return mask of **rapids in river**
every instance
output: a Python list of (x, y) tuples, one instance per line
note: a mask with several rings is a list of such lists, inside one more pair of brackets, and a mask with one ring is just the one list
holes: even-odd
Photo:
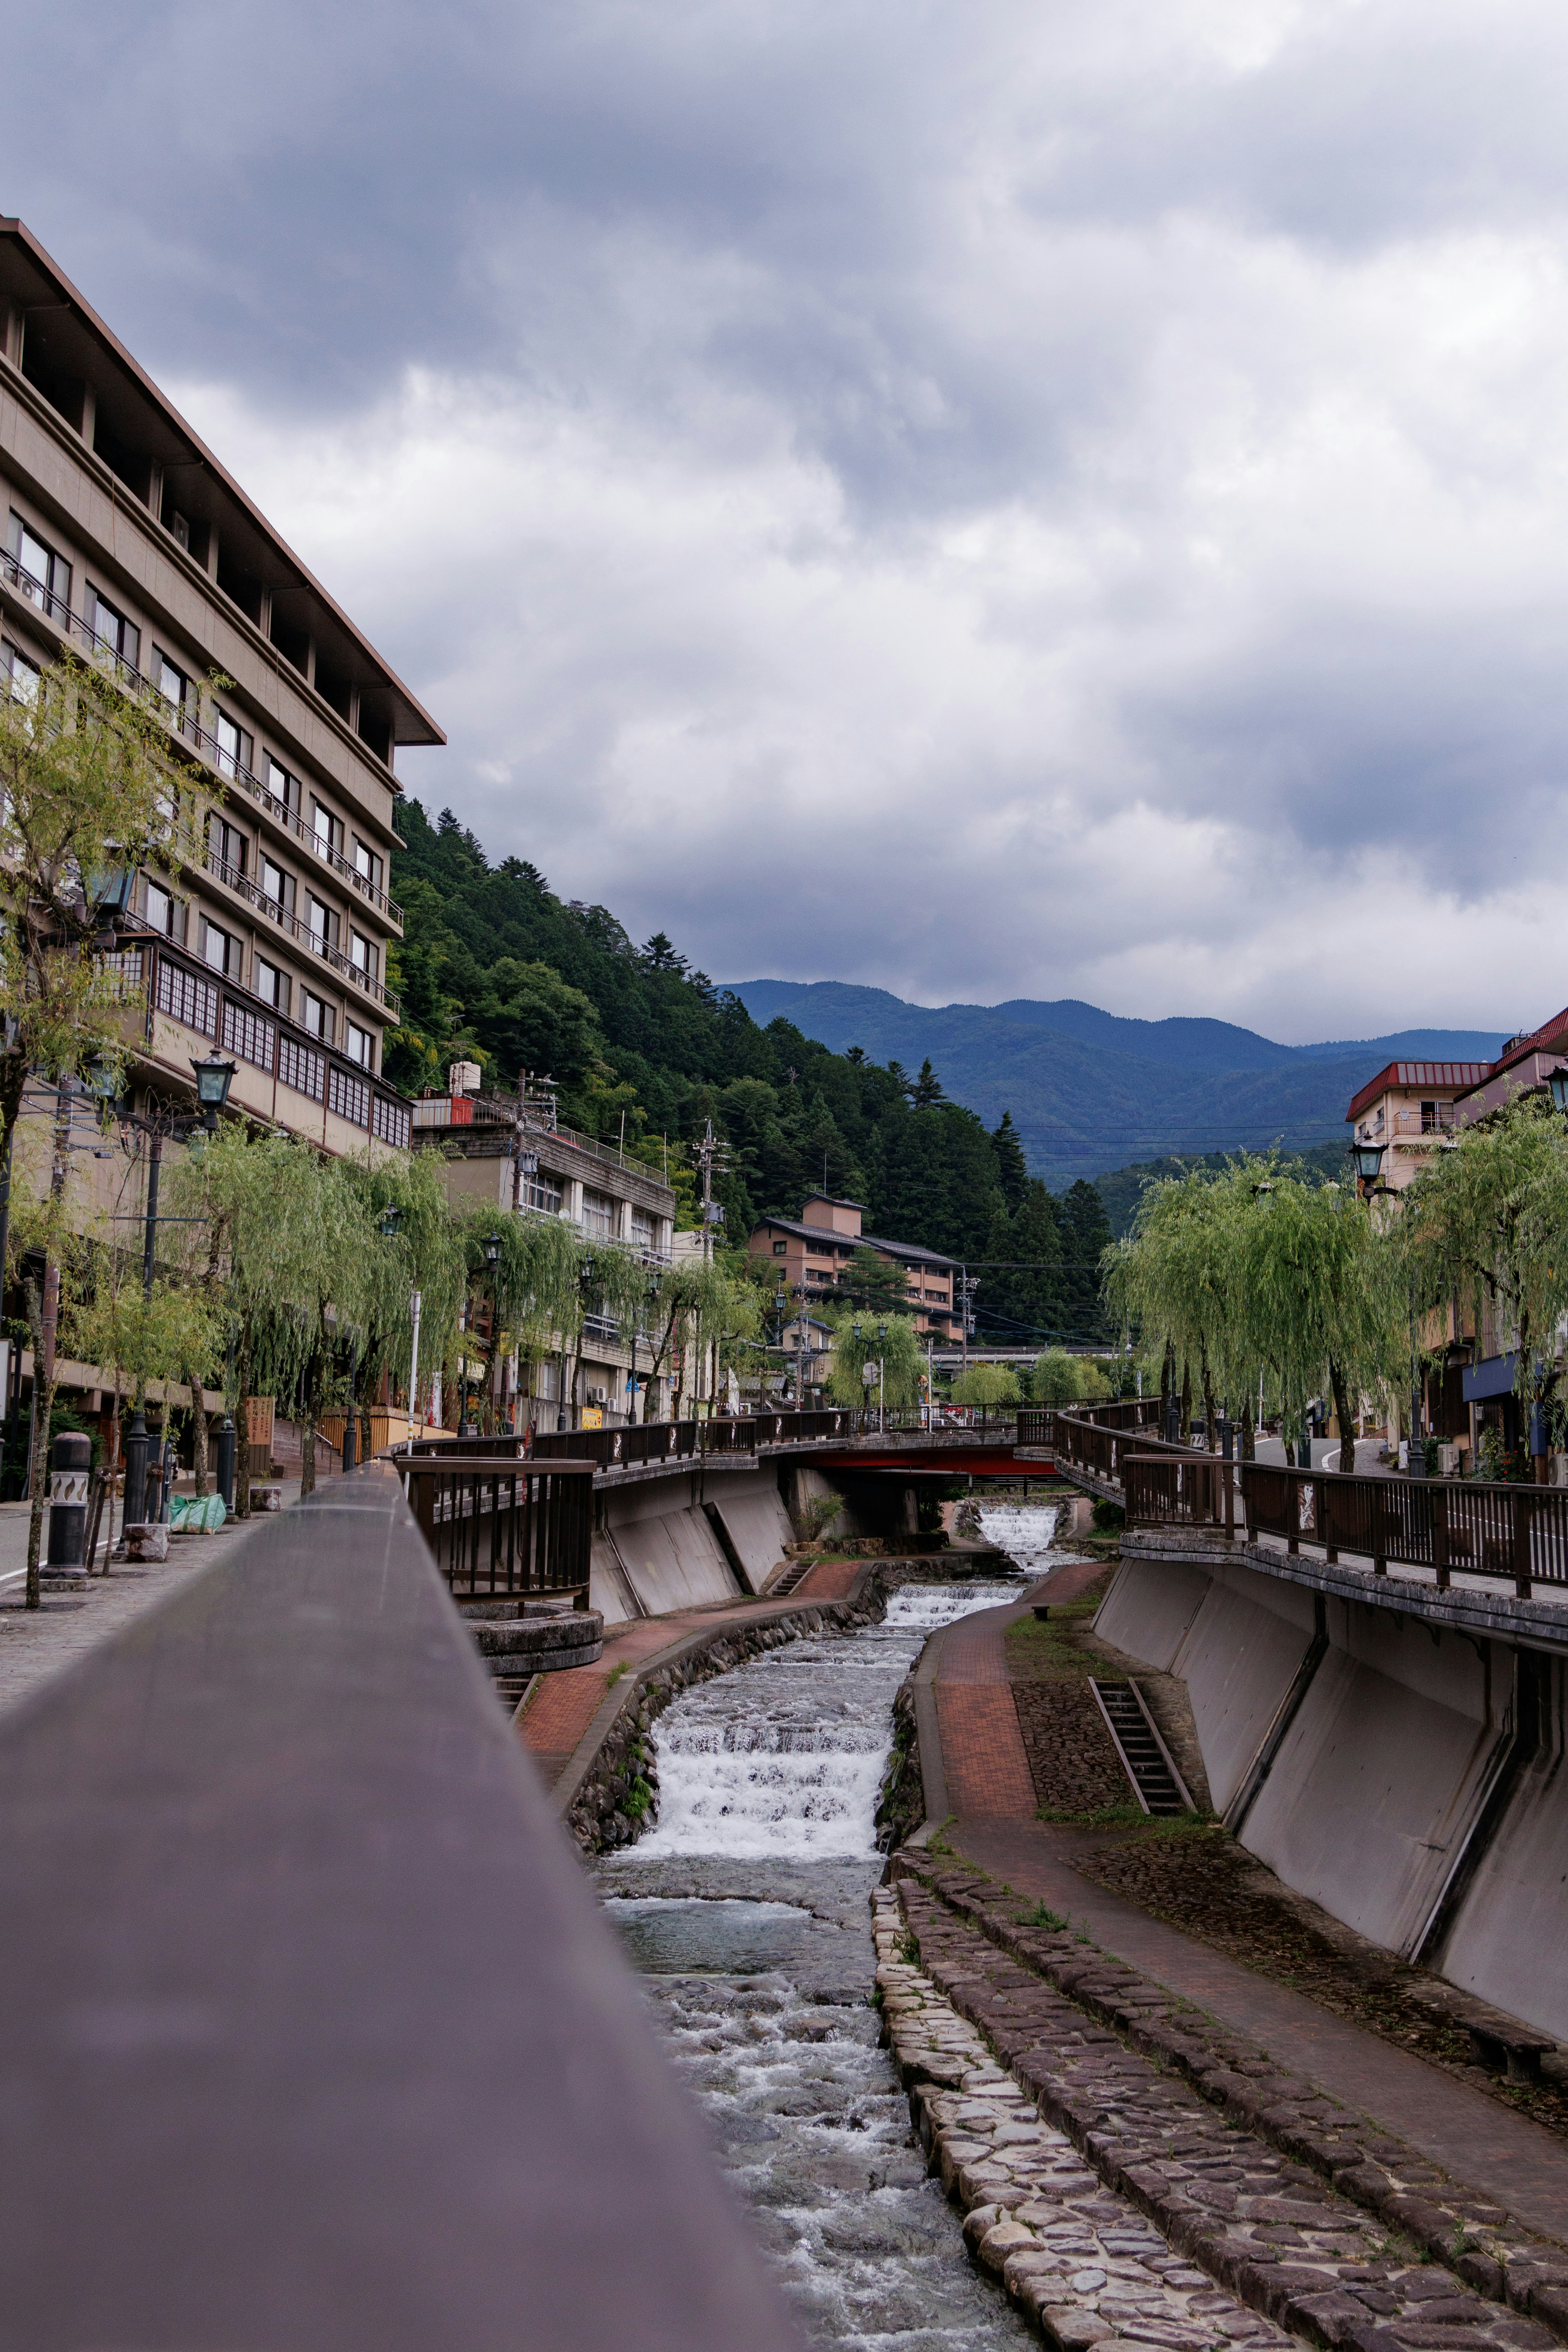
[[(643, 1840), (596, 1865), (600, 1894), (647, 1987), (677, 2066), (708, 2115), (724, 2168), (808, 2334), (817, 2343), (876, 2352), (1018, 2352), (1035, 2340), (995, 2285), (970, 2264), (955, 2214), (912, 2141), (907, 2104), (878, 2035), (868, 1898), (885, 1864), (875, 1843), (875, 1806), (890, 1745), (893, 1698), (931, 1631), (971, 1612), (1016, 1600), (1024, 1587), (1018, 1578), (906, 1585), (890, 1595), (883, 1622), (849, 1634), (801, 1638), (681, 1696), (653, 1730), (659, 1781), (658, 1817)], [(979, 1513), (983, 1531), (1033, 1579), (1044, 1571), (1055, 1510), (996, 1505)]]

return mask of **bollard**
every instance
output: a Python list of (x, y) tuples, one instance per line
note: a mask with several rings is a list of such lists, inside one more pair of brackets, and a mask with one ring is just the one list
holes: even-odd
[(216, 1433), (216, 1475), (217, 1489), (229, 1514), (234, 1511), (237, 1440), (237, 1433), (232, 1417), (226, 1413)]
[(357, 1415), (352, 1407), (346, 1414), (342, 1450), (342, 1469), (345, 1474), (353, 1471), (356, 1467), (357, 1438)]
[(51, 1453), (51, 1474), (47, 1568), (50, 1574), (86, 1577), (85, 1551), (88, 1508), (90, 1483), (91, 1440), (83, 1433), (64, 1432), (56, 1437)]
[(147, 1462), (149, 1444), (144, 1413), (140, 1408), (133, 1411), (125, 1443), (124, 1503), (121, 1523), (132, 1524), (142, 1522), (145, 1517)]

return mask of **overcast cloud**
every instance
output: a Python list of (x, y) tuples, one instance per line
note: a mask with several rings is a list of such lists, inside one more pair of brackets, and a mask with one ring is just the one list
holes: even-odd
[(448, 730), (450, 750), (403, 758), (407, 787), (645, 934), (662, 927), (713, 974), (866, 981), (927, 1002), (1078, 994), (1127, 1014), (1217, 1013), (1293, 1041), (1430, 1024), (1528, 1026), (1568, 999), (1562, 905), (1568, 829), (1568, 17), (1542, 0), (833, 0), (346, 6), (276, 4), (41, 17), (13, 26), (0, 209), (20, 211)]

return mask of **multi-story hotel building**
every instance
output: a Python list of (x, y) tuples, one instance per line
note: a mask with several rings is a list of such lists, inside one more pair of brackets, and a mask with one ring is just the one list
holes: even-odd
[(939, 1341), (959, 1337), (960, 1302), (955, 1299), (954, 1284), (959, 1269), (956, 1261), (917, 1245), (862, 1233), (863, 1205), (817, 1193), (806, 1198), (798, 1221), (770, 1215), (762, 1220), (750, 1236), (750, 1254), (773, 1261), (781, 1281), (796, 1299), (807, 1304), (830, 1300), (837, 1288), (847, 1284), (855, 1250), (869, 1250), (903, 1276), (906, 1296), (919, 1334), (933, 1333)]
[(341, 1153), (409, 1145), (410, 1104), (383, 1078), (383, 1039), (399, 1010), (386, 980), (387, 946), (400, 935), (400, 911), (385, 887), (395, 833), (396, 747), (444, 740), (427, 715), (18, 220), (0, 223), (0, 690), (26, 691), (31, 676), (68, 648), (110, 658), (160, 698), (181, 776), (178, 886), (142, 873), (130, 877), (119, 928), (128, 998), (136, 1007), (134, 1088), (139, 1107), (191, 1095), (191, 1061), (217, 1050), (236, 1064), (230, 1105)]

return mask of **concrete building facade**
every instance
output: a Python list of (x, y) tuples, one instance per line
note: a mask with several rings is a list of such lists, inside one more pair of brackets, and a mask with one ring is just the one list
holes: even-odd
[(217, 1050), (236, 1064), (231, 1104), (339, 1153), (408, 1147), (410, 1104), (383, 1076), (384, 1036), (399, 1014), (385, 967), (402, 919), (386, 886), (395, 833), (396, 747), (444, 740), (427, 715), (18, 220), (0, 220), (0, 690), (27, 694), (42, 667), (70, 651), (113, 664), (166, 712), (181, 863), (177, 884), (142, 872), (131, 877), (116, 928), (134, 1061), (133, 1108), (189, 1102), (192, 1061)]

